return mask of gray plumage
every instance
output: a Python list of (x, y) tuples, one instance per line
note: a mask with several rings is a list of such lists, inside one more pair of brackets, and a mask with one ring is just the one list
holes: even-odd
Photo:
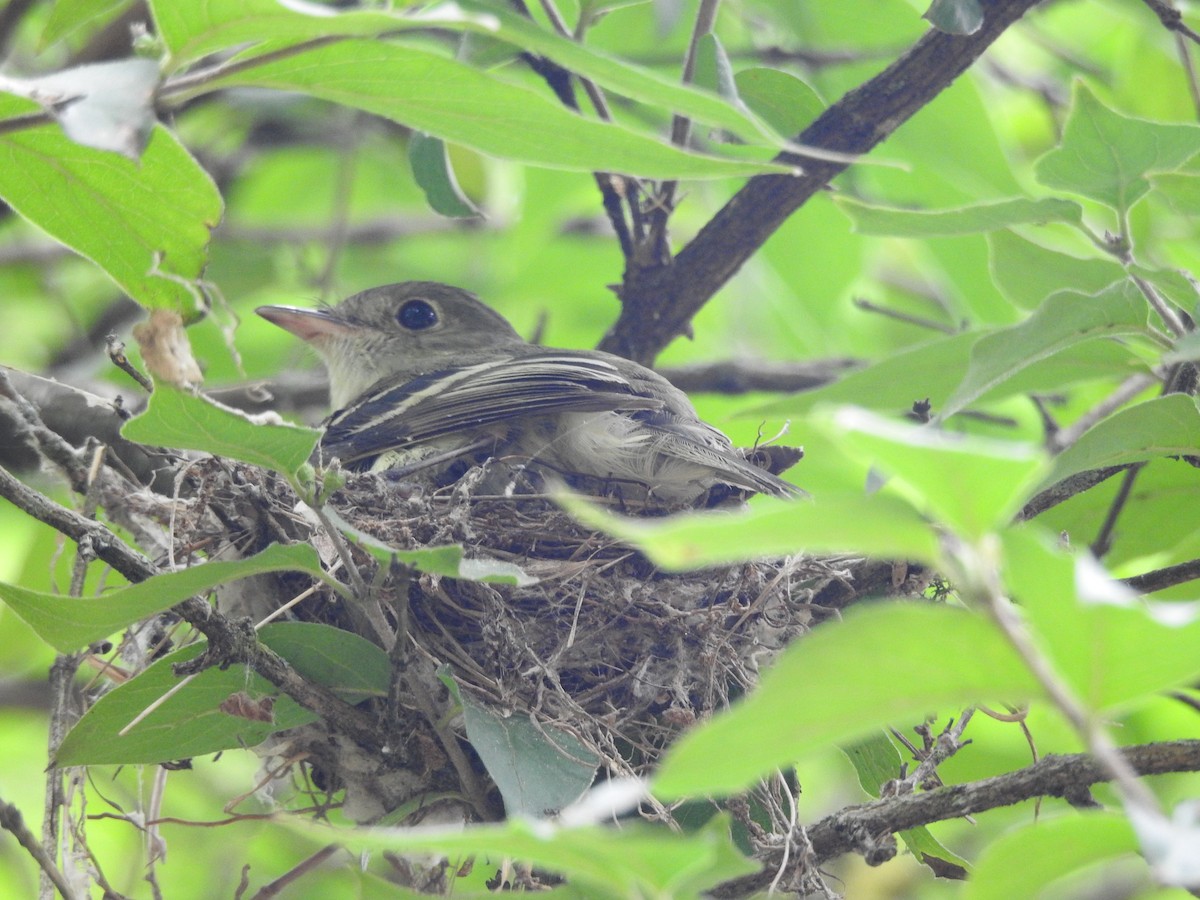
[(327, 422), (322, 446), (326, 455), (351, 465), (368, 463), (395, 450), (444, 454), (491, 444), (495, 454), (533, 460), (561, 473), (642, 485), (653, 496), (667, 502), (690, 502), (718, 484), (783, 497), (800, 493), (795, 487), (741, 458), (724, 434), (700, 420), (687, 396), (658, 374), (630, 360), (597, 351), (550, 350), (524, 342), (507, 321), (466, 291), (433, 282), (408, 282), (363, 291), (332, 308), (308, 310), (285, 307), (261, 307), (259, 314), (309, 342), (322, 356), (329, 371), (334, 412)]

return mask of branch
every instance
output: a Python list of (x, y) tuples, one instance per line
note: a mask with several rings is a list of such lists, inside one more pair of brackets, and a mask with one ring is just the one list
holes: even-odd
[(50, 378), (44, 378), (0, 365), (0, 465), (19, 470), (37, 466), (40, 454), (58, 466), (70, 477), (74, 488), (82, 493), (81, 471), (68, 458), (91, 437), (109, 447), (138, 481), (166, 491), (171, 489), (169, 477), (157, 475), (173, 465), (175, 456), (127, 441), (120, 434), (120, 428), (128, 416), (114, 401)]
[[(805, 167), (802, 175), (760, 175), (751, 179), (668, 265), (650, 269), (629, 269), (619, 291), (623, 305), (620, 316), (599, 347), (648, 365), (673, 338), (685, 332), (692, 317), (791, 214), (847, 167), (847, 163), (809, 159), (785, 152), (776, 158), (783, 163)], [(983, 26), (972, 36), (957, 36), (931, 30), (891, 66), (835, 103), (796, 139), (800, 143), (850, 155), (866, 154), (933, 99), (970, 66), (1009, 27), (1040, 0), (990, 0)]]
[[(648, 217), (650, 228), (642, 252), (627, 260), (627, 274), (632, 267), (644, 266), (655, 267), (668, 264), (670, 259), (670, 244), (668, 236), (668, 224), (675, 205), (675, 196), (678, 185), (677, 180), (668, 180), (661, 184)], [(711, 33), (716, 18), (720, 0), (700, 0), (691, 36), (683, 61), (682, 82), (687, 85), (694, 80), (696, 61), (701, 40)], [(672, 119), (671, 143), (680, 147), (686, 147), (691, 136), (692, 124), (688, 118), (677, 114)]]
[(719, 361), (674, 368), (659, 368), (658, 372), (686, 393), (699, 393), (740, 394), (754, 391), (791, 393), (814, 389), (834, 381), (849, 371), (859, 367), (860, 361), (848, 358), (831, 358), (797, 363), (777, 363), (758, 361), (734, 360)]
[[(1021, 770), (976, 782), (949, 786), (922, 793), (902, 795), (840, 810), (806, 829), (814, 853), (808, 864), (819, 865), (847, 852), (859, 852), (871, 839), (916, 827), (1015, 804), (1033, 798), (1047, 796), (1070, 798), (1083, 795), (1091, 785), (1109, 780), (1109, 774), (1088, 753), (1048, 757)], [(1179, 772), (1200, 771), (1200, 740), (1182, 740), (1124, 748), (1121, 752), (1127, 763), (1141, 776)], [(763, 860), (764, 869), (756, 874), (725, 883), (713, 892), (716, 897), (739, 897), (764, 888), (775, 874), (783, 849), (772, 849)]]
[(85, 517), (57, 503), (21, 482), (4, 468), (0, 466), (0, 496), (28, 514), (82, 545), (88, 546), (95, 555), (131, 582), (140, 582), (153, 576), (158, 570), (147, 558), (129, 546), (103, 524)]
[(1083, 471), (1058, 482), (1040, 493), (1030, 500), (1015, 517), (1015, 521), (1027, 521), (1063, 502), (1094, 487), (1116, 474), (1129, 468), (1129, 464)]
[[(304, 679), (280, 656), (257, 642), (250, 621), (232, 622), (203, 600), (192, 597), (175, 606), (173, 610), (207, 637), (209, 649), (177, 674), (184, 675), (212, 664), (244, 663), (304, 707), (322, 717), (332, 728), (345, 734), (363, 746), (378, 749), (380, 738), (378, 724), (370, 715), (347, 704), (329, 690)], [(24, 484), (0, 466), (0, 495), (30, 515), (84, 546), (132, 582), (143, 581), (158, 573), (158, 569), (145, 557), (127, 545), (107, 527), (58, 504)]]
[(1121, 580), (1131, 588), (1141, 593), (1151, 593), (1193, 580), (1200, 579), (1200, 559), (1194, 559), (1186, 562), (1126, 578)]
[(0, 829), (9, 831), (23, 848), (31, 855), (65, 900), (73, 900), (78, 896), (67, 881), (65, 877), (25, 824), (22, 815), (17, 807), (0, 800)]
[(1200, 44), (1200, 35), (1184, 23), (1182, 13), (1165, 0), (1144, 0), (1145, 4), (1153, 11), (1165, 28), (1189, 39), (1196, 43)]

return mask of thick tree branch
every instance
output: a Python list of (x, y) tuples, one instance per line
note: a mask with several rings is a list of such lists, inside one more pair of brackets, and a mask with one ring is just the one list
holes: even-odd
[[(655, 268), (629, 269), (619, 291), (624, 305), (620, 316), (599, 347), (648, 365), (673, 338), (685, 332), (692, 317), (792, 213), (848, 166), (844, 163), (807, 159), (784, 152), (778, 159), (805, 168), (802, 175), (760, 175), (750, 180), (677, 256), (673, 263)], [(797, 139), (800, 143), (846, 154), (864, 154), (880, 143), (964, 72), (1002, 33), (1041, 0), (991, 0), (985, 4), (985, 23), (971, 36), (953, 36), (932, 29), (891, 66), (832, 105)]]
[[(976, 782), (943, 787), (932, 791), (894, 797), (840, 810), (806, 829), (814, 855), (806, 862), (818, 865), (844, 853), (860, 851), (881, 836), (931, 823), (966, 816), (1044, 796), (1072, 798), (1084, 795), (1090, 786), (1109, 780), (1106, 770), (1088, 753), (1048, 757), (1022, 770)], [(1200, 770), (1200, 740), (1183, 740), (1123, 748), (1121, 752), (1128, 763), (1140, 776)], [(774, 877), (782, 852), (772, 849), (761, 872), (721, 885), (713, 894), (719, 897), (739, 897), (764, 888)]]

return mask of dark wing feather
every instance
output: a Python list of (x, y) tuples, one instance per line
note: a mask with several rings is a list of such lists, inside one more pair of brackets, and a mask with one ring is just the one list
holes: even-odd
[(436, 371), (400, 384), (385, 385), (361, 397), (350, 406), (331, 415), (321, 444), (327, 454), (348, 462), (458, 434), (470, 435), (513, 420), (567, 412), (660, 410), (664, 402), (642, 394), (606, 359), (547, 352)]

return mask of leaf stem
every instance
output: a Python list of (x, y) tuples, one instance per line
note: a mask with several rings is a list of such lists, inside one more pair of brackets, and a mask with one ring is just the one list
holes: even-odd
[[(668, 180), (661, 184), (654, 200), (653, 208), (650, 213), (650, 229), (647, 239), (651, 253), (649, 258), (665, 264), (670, 258), (670, 254), (667, 227), (673, 208), (678, 181)], [(690, 84), (694, 78), (697, 54), (701, 39), (712, 31), (719, 6), (721, 0), (701, 0), (687, 49), (684, 56), (681, 80), (684, 84)], [(690, 138), (692, 124), (689, 118), (678, 114), (673, 117), (671, 143), (683, 148)]]
[(1139, 778), (1136, 771), (1103, 728), (1092, 716), (1067, 683), (1056, 672), (1052, 663), (1038, 648), (1026, 623), (1017, 613), (1014, 606), (1001, 589), (998, 566), (988, 559), (986, 553), (967, 553), (960, 551), (958, 561), (965, 571), (974, 570), (973, 576), (964, 576), (962, 581), (989, 612), (997, 625), (1051, 701), (1085, 742), (1101, 767), (1109, 773), (1126, 806), (1153, 816), (1162, 816), (1158, 800)]
[(248, 58), (235, 58), (210, 67), (168, 79), (159, 89), (158, 98), (174, 96), (204, 87), (218, 79), (263, 65), (267, 63), (293, 56), (347, 39), (345, 35), (328, 35), (306, 41)]

